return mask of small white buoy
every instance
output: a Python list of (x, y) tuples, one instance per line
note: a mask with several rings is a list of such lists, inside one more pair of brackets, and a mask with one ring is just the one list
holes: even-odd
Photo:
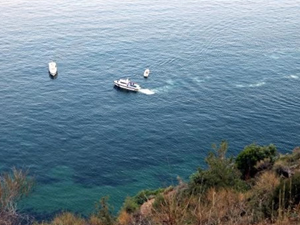
[(149, 76), (150, 72), (149, 68), (148, 70), (147, 68), (144, 72), (144, 77), (147, 78)]

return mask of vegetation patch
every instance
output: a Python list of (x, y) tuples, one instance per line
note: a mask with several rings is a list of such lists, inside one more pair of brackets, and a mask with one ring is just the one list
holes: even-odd
[(223, 225), (244, 224), (261, 225), (266, 224), (281, 225), (300, 224), (300, 149), (296, 148), (291, 154), (278, 155), (275, 145), (261, 146), (254, 144), (245, 147), (236, 158), (226, 156), (228, 146), (226, 142), (222, 142), (218, 147), (214, 146), (213, 151), (206, 156), (207, 169), (200, 168), (192, 175), (187, 183), (180, 180), (178, 185), (173, 187), (141, 191), (135, 196), (126, 198), (122, 208), (117, 216), (112, 213), (113, 209), (108, 202), (108, 197), (102, 197), (96, 205), (95, 210), (89, 217), (84, 217), (67, 212), (58, 215), (49, 222), (34, 222), (30, 219), (24, 220), (24, 215), (19, 215), (16, 202), (29, 193), (32, 187), (32, 180), (28, 179), (27, 173), (14, 169), (9, 173), (2, 174), (0, 178), (0, 224), (13, 225), (17, 224), (52, 225), (182, 225), (205, 224)]

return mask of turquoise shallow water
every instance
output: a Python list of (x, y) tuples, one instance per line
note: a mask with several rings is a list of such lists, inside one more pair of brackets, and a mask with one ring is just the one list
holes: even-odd
[[(1, 78), (0, 87), (0, 171), (8, 171), (11, 167), (28, 168), (36, 180), (36, 186), (32, 194), (22, 204), (22, 209), (41, 218), (46, 218), (56, 212), (66, 210), (87, 214), (91, 212), (95, 202), (103, 196), (110, 195), (110, 202), (118, 209), (127, 195), (135, 195), (141, 189), (156, 188), (176, 183), (177, 176), (187, 179), (203, 161), (212, 144), (225, 139), (229, 142), (229, 154), (235, 155), (247, 145), (254, 142), (262, 145), (274, 143), (281, 152), (288, 152), (299, 145), (300, 73), (300, 1), (232, 1), (226, 0), (208, 1), (202, 0), (172, 1), (95, 1), (36, 1), (12, 0), (1, 2), (0, 63)], [(154, 94), (125, 92), (113, 88), (113, 79), (129, 77)], [(53, 81), (48, 75), (47, 64), (51, 59), (57, 62), (59, 74)], [(150, 67), (151, 73), (148, 79), (143, 79), (143, 71)]]

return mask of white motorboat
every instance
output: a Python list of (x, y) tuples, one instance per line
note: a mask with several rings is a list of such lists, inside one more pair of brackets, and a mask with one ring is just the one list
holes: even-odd
[(49, 68), (49, 74), (52, 76), (56, 76), (57, 74), (57, 67), (56, 63), (52, 61), (53, 62), (51, 62), (48, 64)]
[(149, 76), (150, 72), (149, 68), (148, 70), (147, 68), (144, 72), (144, 77), (147, 78)]
[(120, 88), (132, 91), (136, 91), (135, 92), (140, 90), (141, 89), (140, 85), (139, 85), (136, 83), (131, 81), (127, 78), (128, 79), (123, 79), (115, 80), (114, 82), (115, 86), (116, 86)]

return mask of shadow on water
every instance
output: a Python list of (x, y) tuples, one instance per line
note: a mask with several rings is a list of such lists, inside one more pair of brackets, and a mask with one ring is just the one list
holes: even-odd
[(53, 79), (57, 79), (58, 75), (58, 74), (57, 72), (54, 76), (50, 74), (52, 73), (48, 72), (50, 79), (55, 80)]
[(54, 184), (62, 181), (61, 180), (61, 179), (49, 177), (50, 176), (39, 176), (35, 178), (36, 180), (39, 184), (48, 185)]
[(79, 174), (81, 175), (76, 175), (72, 176), (72, 181), (73, 179), (74, 183), (82, 186), (85, 188), (92, 188), (102, 186), (106, 186), (117, 187), (124, 186), (137, 182), (138, 180), (134, 178), (123, 175), (119, 176), (118, 175), (112, 176), (110, 176), (106, 174), (100, 176), (96, 179), (91, 179), (83, 174)]

